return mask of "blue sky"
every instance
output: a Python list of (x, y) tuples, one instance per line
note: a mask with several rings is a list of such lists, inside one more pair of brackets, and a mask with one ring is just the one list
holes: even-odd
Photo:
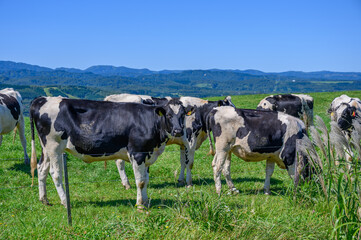
[(286, 0), (282, 1), (274, 0), (226, 0), (220, 1), (190, 0), (174, 1), (170, 0), (96, 1), (67, 0), (57, 1), (0, 0), (0, 59), (39, 65), (53, 68), (60, 67), (71, 67), (84, 69), (93, 65), (104, 65), (125, 66), (135, 68), (148, 68), (153, 70), (172, 69), (256, 69), (268, 72), (276, 72), (292, 70), (303, 71), (317, 71), (321, 70), (340, 71), (354, 71), (361, 72), (361, 0)]

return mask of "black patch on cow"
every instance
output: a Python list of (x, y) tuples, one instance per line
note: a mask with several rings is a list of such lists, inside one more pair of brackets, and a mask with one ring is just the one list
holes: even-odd
[(275, 107), (276, 108), (272, 110), (275, 110), (280, 112), (284, 112), (295, 117), (299, 118), (302, 113), (302, 102), (300, 97), (290, 94), (285, 94), (283, 95), (277, 95), (273, 96)]
[(18, 120), (21, 112), (19, 103), (15, 97), (0, 93), (0, 104), (5, 105), (10, 111), (12, 115), (15, 120)]
[(185, 152), (185, 163), (187, 166), (189, 162), (188, 153), (188, 149), (186, 146), (184, 150)]
[(166, 105), (169, 101), (167, 98), (163, 98), (151, 97), (154, 105), (162, 106)]
[[(49, 118), (47, 113), (45, 113), (40, 116), (40, 112), (39, 111), (43, 105), (47, 102), (47, 99), (43, 97), (38, 97), (31, 102), (30, 111), (30, 118), (33, 119), (37, 119), (37, 121), (35, 121), (35, 125), (43, 144), (45, 146), (47, 142), (46, 137), (50, 132), (51, 128), (51, 119)], [(34, 139), (34, 136), (32, 136), (32, 139)]]
[(283, 143), (283, 137), (286, 131), (287, 126), (281, 122), (278, 118), (278, 113), (271, 111), (254, 110), (244, 109), (236, 109), (237, 114), (244, 119), (244, 127), (240, 127), (237, 131), (236, 136), (241, 139), (248, 135), (248, 144), (252, 152), (265, 153), (270, 153), (274, 152), (278, 150), (282, 147)]
[(298, 133), (288, 138), (284, 144), (284, 148), (281, 154), (281, 158), (282, 158), (284, 163), (286, 166), (286, 168), (294, 163), (296, 151), (296, 140), (298, 139), (302, 139), (303, 135), (305, 135), (301, 132), (298, 132)]
[(191, 141), (192, 135), (193, 132), (191, 128), (186, 128), (186, 139), (187, 137), (188, 141)]
[(307, 106), (308, 104), (309, 109), (313, 109), (314, 102), (310, 100), (306, 100)]

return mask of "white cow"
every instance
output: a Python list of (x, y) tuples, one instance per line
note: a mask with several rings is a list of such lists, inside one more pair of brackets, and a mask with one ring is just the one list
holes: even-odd
[(27, 154), (26, 147), (25, 129), (24, 124), (23, 110), (22, 99), (20, 93), (16, 91), (12, 88), (7, 88), (0, 90), (0, 146), (2, 142), (2, 135), (6, 134), (12, 131), (16, 128), (19, 132), (19, 134), (24, 153), (24, 163), (29, 165), (30, 160)]

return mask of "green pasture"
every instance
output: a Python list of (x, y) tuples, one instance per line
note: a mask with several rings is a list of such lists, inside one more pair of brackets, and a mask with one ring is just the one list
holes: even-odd
[[(105, 170), (103, 162), (87, 164), (71, 156), (68, 159), (68, 165), (73, 225), (68, 227), (66, 210), (61, 204), (50, 175), (47, 182), (48, 199), (54, 206), (45, 206), (38, 201), (38, 186), (31, 187), (30, 167), (22, 163), (23, 153), (18, 135), (13, 145), (13, 134), (4, 135), (0, 151), (0, 239), (327, 239), (333, 236), (334, 221), (332, 217), (332, 209), (339, 204), (337, 198), (326, 199), (314, 194), (304, 198), (307, 193), (294, 196), (292, 182), (286, 171), (276, 168), (271, 181), (272, 196), (265, 196), (262, 191), (265, 175), (265, 162), (247, 163), (233, 156), (231, 171), (235, 185), (241, 192), (237, 195), (229, 194), (225, 181), (221, 181), (223, 194), (219, 197), (215, 192), (211, 163), (213, 156), (206, 156), (210, 146), (206, 140), (196, 153), (193, 171), (193, 187), (189, 188), (177, 186), (177, 180), (180, 167), (178, 146), (167, 146), (165, 151), (150, 168), (150, 180), (148, 190), (151, 206), (147, 211), (138, 212), (135, 206), (136, 196), (134, 177), (130, 163), (126, 165), (126, 170), (132, 186), (131, 190), (125, 190), (121, 184), (118, 172), (114, 161), (109, 161)], [(309, 93), (315, 100), (314, 115), (319, 115), (329, 125), (327, 110), (332, 100), (343, 93), (361, 98), (361, 91), (350, 91), (348, 92), (318, 93)], [(239, 108), (255, 108), (260, 100), (267, 95), (232, 96), (233, 103)], [(31, 155), (29, 118), (26, 118), (26, 135), (28, 142), (28, 154)], [(40, 146), (37, 142), (37, 153), (40, 158)], [(211, 100), (222, 99), (222, 97), (208, 99)], [(307, 189), (307, 187), (301, 185), (301, 189)]]

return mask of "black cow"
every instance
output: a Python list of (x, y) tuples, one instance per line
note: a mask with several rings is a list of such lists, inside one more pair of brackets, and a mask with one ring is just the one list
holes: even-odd
[(158, 156), (164, 151), (165, 145), (169, 137), (182, 135), (185, 112), (184, 107), (173, 99), (166, 106), (151, 106), (134, 103), (119, 103), (102, 101), (80, 100), (69, 99), (60, 97), (39, 97), (32, 101), (30, 109), (30, 118), (32, 130), (32, 166), (36, 165), (36, 160), (34, 136), (34, 123), (37, 130), (43, 150), (43, 159), (38, 163), (39, 198), (43, 203), (48, 204), (46, 192), (46, 179), (49, 169), (62, 203), (66, 203), (64, 190), (62, 184), (62, 153), (66, 151), (88, 163), (121, 158), (132, 163), (137, 187), (137, 205), (147, 204), (147, 185), (149, 181), (148, 167), (155, 162)]
[(238, 192), (233, 183), (230, 174), (231, 153), (248, 162), (255, 162), (267, 160), (266, 169), (266, 178), (264, 186), (266, 195), (270, 193), (270, 178), (273, 173), (275, 162), (281, 169), (287, 169), (290, 176), (293, 176), (301, 171), (300, 166), (306, 166), (303, 172), (303, 177), (307, 177), (308, 171), (306, 171), (308, 161), (306, 156), (302, 156), (302, 164), (297, 165), (298, 161), (296, 156), (297, 144), (297, 139), (307, 138), (305, 127), (303, 122), (299, 119), (283, 113), (274, 111), (249, 110), (245, 109), (238, 109), (231, 107), (218, 107), (211, 111), (207, 120), (208, 125), (207, 130), (213, 132), (216, 150), (216, 153), (212, 163), (217, 194), (221, 192), (221, 182), (220, 178), (222, 170), (229, 187), (233, 192)]

